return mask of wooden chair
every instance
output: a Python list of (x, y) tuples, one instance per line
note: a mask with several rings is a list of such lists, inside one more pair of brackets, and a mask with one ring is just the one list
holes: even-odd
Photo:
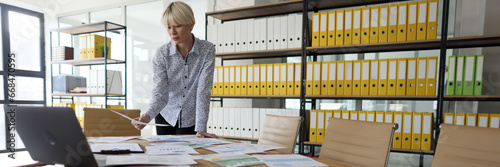
[(285, 153), (293, 153), (296, 143), (297, 136), (299, 127), (302, 121), (302, 117), (283, 116), (266, 115), (265, 120), (263, 126), (261, 130), (260, 137), (257, 144), (267, 145), (287, 147), (282, 149), (277, 149), (277, 151)]
[(465, 167), (491, 167), (495, 166), (496, 167), (500, 166), (500, 129), (477, 127), (461, 126), (457, 125), (441, 124), (441, 129), (438, 140), (432, 165), (438, 167), (442, 166)]
[(384, 123), (349, 120), (334, 118), (329, 118), (328, 122), (328, 126), (326, 130), (324, 139), (320, 153), (319, 159), (339, 162), (356, 166), (387, 166), (394, 130), (397, 129), (397, 125), (390, 123)]
[[(94, 137), (117, 136), (140, 136), (141, 132), (131, 125), (131, 121), (113, 112), (108, 109), (88, 108), (84, 108), (83, 128), (84, 134), (88, 137)], [(131, 118), (140, 117), (140, 110), (111, 109), (125, 115)]]

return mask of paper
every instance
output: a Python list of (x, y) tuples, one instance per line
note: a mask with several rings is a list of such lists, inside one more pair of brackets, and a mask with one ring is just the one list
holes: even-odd
[(106, 166), (115, 165), (130, 165), (134, 164), (141, 165), (190, 165), (197, 164), (193, 159), (188, 156), (175, 156), (169, 155), (171, 156), (107, 156), (106, 161)]
[(258, 159), (257, 158), (242, 154), (210, 154), (210, 156), (206, 156), (204, 159), (222, 166), (226, 166), (230, 167), (237, 166), (243, 166), (260, 165), (265, 163), (263, 162)]
[(266, 153), (264, 152), (270, 150), (274, 149), (285, 148), (283, 147), (274, 146), (264, 145), (251, 144), (241, 143), (234, 143), (232, 144), (222, 145), (206, 148), (206, 149), (219, 153), (243, 153), (247, 154), (254, 153)]
[(183, 141), (188, 141), (189, 143), (193, 143), (207, 145), (225, 144), (234, 143), (232, 142), (231, 142), (223, 140), (212, 138), (194, 138), (192, 139), (185, 140)]
[(158, 135), (154, 136), (142, 136), (143, 138), (149, 142), (172, 142), (181, 141), (185, 141), (185, 140), (178, 136), (166, 135)]
[(172, 145), (183, 146), (187, 146), (195, 149), (198, 148), (202, 148), (211, 147), (214, 145), (202, 144), (194, 143), (178, 142), (174, 142), (172, 143), (160, 143), (155, 145), (155, 146)]
[(101, 138), (97, 138), (89, 139), (88, 142), (103, 142), (112, 143), (116, 143), (132, 139), (134, 139), (137, 137), (99, 137)]
[(175, 154), (199, 154), (197, 151), (192, 148), (188, 146), (170, 145), (157, 145), (155, 146), (146, 146), (147, 154), (150, 155), (156, 155)]
[(111, 109), (107, 109), (115, 113), (116, 114), (117, 114), (136, 123), (139, 124), (145, 125), (160, 126), (170, 126), (172, 125), (165, 124), (161, 124), (147, 123), (141, 122), (133, 119), (125, 115)]
[(96, 153), (100, 153), (102, 149), (103, 150), (127, 150), (127, 149), (131, 152), (144, 152), (138, 143), (107, 143), (105, 144), (91, 144), (90, 147), (92, 152)]
[(328, 165), (323, 164), (312, 159), (301, 155), (293, 154), (288, 154), (284, 155), (254, 155), (252, 156), (262, 161), (267, 165), (271, 167), (323, 167), (327, 167)]

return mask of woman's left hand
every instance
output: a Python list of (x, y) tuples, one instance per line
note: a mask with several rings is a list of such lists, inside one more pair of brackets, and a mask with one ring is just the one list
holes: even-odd
[(205, 137), (212, 138), (218, 138), (218, 136), (214, 134), (203, 132), (197, 132), (196, 136), (200, 138), (207, 138)]

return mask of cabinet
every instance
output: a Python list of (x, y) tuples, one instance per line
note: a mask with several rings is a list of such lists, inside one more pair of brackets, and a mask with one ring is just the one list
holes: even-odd
[[(396, 152), (423, 154), (434, 154), (435, 143), (438, 139), (439, 133), (439, 126), (443, 121), (443, 101), (496, 101), (500, 100), (500, 96), (485, 95), (479, 96), (444, 96), (444, 90), (446, 53), (447, 49), (452, 49), (495, 46), (500, 46), (500, 35), (486, 35), (448, 38), (448, 34), (449, 0), (444, 0), (439, 4), (439, 8), (442, 9), (442, 13), (438, 13), (442, 19), (438, 23), (441, 27), (441, 34), (439, 39), (376, 43), (349, 45), (325, 46), (319, 46), (311, 47), (307, 45), (312, 40), (308, 33), (312, 27), (308, 23), (308, 16), (311, 11), (318, 12), (319, 10), (341, 8), (347, 7), (379, 4), (393, 2), (388, 0), (342, 1), (320, 0), (293, 0), (281, 2), (212, 12), (208, 12), (206, 16), (214, 17), (223, 21), (227, 21), (278, 15), (301, 12), (303, 16), (302, 23), (303, 27), (302, 32), (303, 39), (301, 48), (242, 52), (220, 53), (215, 55), (223, 60), (248, 59), (270, 58), (281, 57), (301, 56), (301, 91), (300, 96), (290, 97), (285, 96), (253, 95), (234, 96), (232, 95), (219, 95), (213, 97), (230, 98), (300, 98), (300, 115), (308, 119), (305, 108), (306, 102), (313, 102), (320, 99), (338, 99), (361, 100), (400, 100), (423, 101), (437, 101), (436, 112), (435, 110), (432, 130), (434, 134), (432, 150), (428, 151), (397, 149), (390, 150)], [(389, 96), (375, 95), (371, 96), (349, 95), (314, 95), (306, 94), (305, 86), (306, 84), (306, 69), (307, 57), (310, 56), (315, 62), (317, 56), (336, 54), (357, 54), (363, 57), (365, 53), (380, 52), (406, 51), (425, 50), (436, 50), (439, 49), (437, 69), (439, 69), (437, 76), (437, 91), (436, 95), (428, 96)], [(314, 143), (306, 141), (307, 131), (306, 125), (302, 124), (299, 139), (299, 153), (304, 153), (304, 145), (319, 146), (322, 143)]]
[[(104, 79), (99, 86), (100, 91), (89, 93), (70, 93), (64, 92), (60, 93), (56, 92), (52, 92), (52, 103), (55, 100), (70, 100), (73, 104), (75, 101), (75, 97), (89, 97), (91, 103), (95, 97), (99, 97), (104, 98), (104, 106), (108, 106), (108, 101), (118, 101), (117, 103), (124, 106), (126, 109), (127, 98), (126, 94), (127, 90), (127, 73), (126, 66), (127, 52), (124, 46), (126, 46), (126, 35), (127, 31), (125, 26), (106, 21), (99, 22), (72, 26), (68, 27), (53, 29), (49, 32), (52, 40), (54, 35), (67, 34), (71, 35), (71, 45), (75, 51), (73, 60), (61, 60), (55, 61), (51, 60), (51, 77), (55, 75), (54, 72), (56, 68), (59, 73), (72, 74), (78, 67), (81, 73), (90, 73), (90, 70), (97, 69), (108, 72), (100, 72), (103, 76), (99, 78)], [(102, 42), (114, 46), (109, 40), (115, 39), (120, 38), (122, 43), (115, 48), (111, 47), (101, 47), (103, 52), (102, 54), (108, 53), (108, 58), (103, 58), (105, 57), (83, 59), (79, 56), (80, 50), (85, 48), (82, 44), (81, 35), (99, 34), (104, 37)], [(110, 79), (114, 82), (120, 82), (120, 85), (124, 87), (124, 90), (117, 90), (114, 92), (122, 92), (120, 93), (111, 93), (111, 89), (115, 88)], [(111, 51), (116, 52), (123, 53), (119, 59), (110, 59)], [(68, 71), (61, 72), (63, 65), (69, 65), (71, 69), (71, 73), (66, 72)], [(110, 76), (110, 68), (119, 72), (118, 76)], [(87, 80), (98, 78), (91, 76), (86, 78)], [(115, 38), (111, 37), (110, 33), (115, 34)], [(51, 56), (53, 51), (51, 41)], [(112, 66), (116, 66), (117, 67), (109, 68)], [(52, 87), (55, 85), (52, 82)], [(83, 71), (88, 69), (88, 71)]]

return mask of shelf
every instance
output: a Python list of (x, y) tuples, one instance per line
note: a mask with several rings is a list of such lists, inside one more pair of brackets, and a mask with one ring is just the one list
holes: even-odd
[[(53, 93), (52, 96), (100, 96), (104, 97), (106, 95), (102, 94), (95, 94), (79, 93)], [(109, 94), (106, 96), (110, 97), (108, 96), (115, 97), (125, 97), (125, 95), (115, 94)]]
[(247, 59), (258, 58), (271, 58), (284, 57), (297, 56), (301, 56), (302, 53), (301, 48), (290, 48), (292, 49), (287, 49), (267, 50), (256, 51), (242, 52), (222, 53), (216, 54), (216, 57), (220, 57), (223, 60)]
[(275, 99), (292, 98), (300, 98), (300, 96), (298, 95), (212, 95), (211, 98), (253, 98), (270, 99)]
[(303, 4), (303, 0), (291, 0), (287, 1), (258, 5), (224, 10), (209, 12), (205, 13), (209, 16), (219, 19), (223, 21), (227, 21), (241, 19), (261, 17), (268, 16), (293, 13), (302, 12)]
[(217, 136), (221, 138), (234, 139), (245, 140), (258, 141), (258, 138), (253, 138), (239, 137), (224, 136)]
[(444, 98), (444, 100), (449, 101), (500, 101), (500, 95), (445, 95)]
[(448, 41), (447, 47), (450, 48), (464, 48), (481, 47), (500, 46), (500, 34), (496, 34), (498, 35), (491, 35), (471, 36), (461, 37), (449, 38)]
[(114, 30), (124, 29), (127, 27), (110, 22), (104, 21), (103, 21), (101, 22), (91, 23), (87, 24), (77, 25), (68, 27), (53, 29), (50, 31), (56, 32), (60, 32), (69, 34), (74, 35), (76, 35), (88, 33), (99, 32), (107, 30), (107, 31)]
[[(91, 59), (87, 59), (71, 60), (57, 61), (53, 61), (50, 63), (55, 64), (67, 64), (75, 66), (92, 65), (96, 65), (105, 64), (105, 59), (103, 58), (95, 58)], [(122, 60), (108, 59), (107, 60), (107, 64), (115, 64), (124, 63), (126, 62)]]
[(338, 8), (347, 7), (364, 5), (368, 5), (380, 3), (394, 2), (394, 0), (345, 0), (341, 1), (327, 0), (310, 0), (310, 5), (314, 6), (317, 10), (328, 9), (335, 10), (331, 8)]
[(346, 99), (365, 100), (437, 100), (437, 96), (384, 96), (364, 95), (363, 96), (357, 95), (310, 95), (306, 95), (305, 98), (308, 99)]
[[(391, 152), (396, 152), (407, 153), (420, 154), (433, 155), (434, 153), (434, 151), (432, 150), (417, 150), (405, 149), (391, 148)], [(304, 143), (305, 145), (320, 146), (322, 145), (322, 143), (310, 142), (305, 141)]]

